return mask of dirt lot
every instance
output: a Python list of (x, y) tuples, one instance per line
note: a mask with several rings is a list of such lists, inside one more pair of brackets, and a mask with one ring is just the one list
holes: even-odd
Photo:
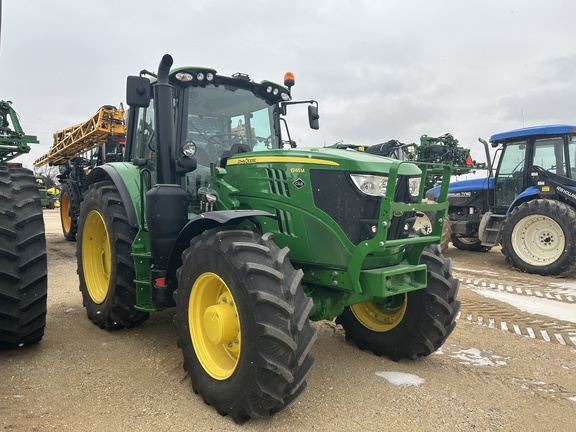
[(405, 360), (396, 363), (360, 350), (345, 341), (342, 329), (329, 322), (315, 323), (320, 333), (312, 352), (317, 361), (309, 377), (307, 390), (291, 405), (268, 420), (253, 420), (239, 427), (229, 417), (222, 417), (193, 393), (189, 379), (183, 370), (181, 354), (177, 346), (172, 310), (153, 315), (142, 327), (110, 333), (99, 329), (86, 318), (78, 288), (75, 257), (75, 243), (68, 243), (62, 237), (57, 209), (45, 212), (49, 260), (49, 293), (46, 335), (36, 346), (0, 352), (0, 426), (9, 431), (63, 430), (84, 431), (104, 430), (115, 431), (208, 431), (212, 430), (345, 431), (417, 430), (422, 431), (541, 431), (571, 431), (576, 414), (576, 323), (522, 311), (511, 305), (479, 294), (483, 290), (506, 293), (526, 298), (554, 294), (553, 302), (563, 304), (569, 314), (576, 305), (570, 291), (557, 288), (557, 284), (573, 284), (574, 280), (559, 280), (521, 274), (510, 269), (498, 249), (485, 254), (465, 253), (452, 248), (445, 254), (453, 259), (455, 273), (462, 281), (460, 292), (462, 311), (456, 330), (443, 347), (432, 355), (414, 362)]

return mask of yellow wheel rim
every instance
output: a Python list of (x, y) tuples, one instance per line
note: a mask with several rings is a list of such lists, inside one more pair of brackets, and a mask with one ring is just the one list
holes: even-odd
[(105, 299), (108, 293), (110, 281), (111, 263), (111, 251), (109, 238), (105, 223), (101, 215), (96, 211), (91, 211), (88, 215), (85, 222), (82, 235), (82, 261), (84, 278), (88, 292), (92, 300), (97, 304), (101, 304)]
[(227, 285), (220, 277), (213, 273), (203, 273), (195, 282), (191, 291), (188, 307), (188, 320), (191, 338), (197, 356), (204, 370), (213, 378), (219, 380), (225, 380), (233, 374), (239, 362), (241, 345), (240, 320), (235, 300)]
[(359, 322), (365, 327), (376, 332), (386, 332), (391, 330), (397, 326), (402, 320), (405, 314), (407, 306), (407, 295), (404, 294), (402, 303), (397, 306), (391, 307), (382, 307), (371, 301), (361, 303), (350, 306), (351, 311)]
[(60, 211), (61, 219), (63, 228), (66, 233), (70, 233), (72, 222), (69, 211), (70, 207), (70, 199), (68, 193), (63, 192), (61, 196)]

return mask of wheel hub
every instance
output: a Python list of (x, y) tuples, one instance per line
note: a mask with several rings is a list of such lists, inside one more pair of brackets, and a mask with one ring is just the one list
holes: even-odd
[(540, 242), (545, 246), (549, 246), (553, 244), (554, 242), (554, 236), (552, 233), (548, 232), (542, 232), (540, 236)]
[(233, 342), (237, 335), (237, 320), (234, 307), (228, 303), (217, 302), (219, 303), (207, 307), (204, 313), (204, 327), (209, 341), (214, 345), (233, 343)]

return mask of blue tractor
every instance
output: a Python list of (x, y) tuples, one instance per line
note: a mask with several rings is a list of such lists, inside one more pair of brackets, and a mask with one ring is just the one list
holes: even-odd
[[(547, 125), (518, 129), (493, 135), (490, 139), (491, 146), (497, 150), (491, 163), (488, 157), (488, 177), (450, 183), (448, 196), (450, 204), (449, 213), (452, 229), (451, 241), (457, 249), (473, 251), (486, 251), (494, 246), (501, 245), (503, 254), (511, 265), (521, 271), (534, 274), (560, 276), (567, 275), (576, 269), (576, 125)], [(439, 187), (428, 190), (427, 199), (435, 199), (439, 193)], [(489, 156), (488, 143), (480, 138)]]

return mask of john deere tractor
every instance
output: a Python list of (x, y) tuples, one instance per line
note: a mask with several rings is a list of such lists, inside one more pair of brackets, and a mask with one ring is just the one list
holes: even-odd
[(34, 173), (11, 160), (30, 151), (29, 144), (39, 142), (35, 136), (25, 134), (21, 128), (18, 116), (8, 101), (0, 101), (0, 348), (21, 346), (39, 341), (44, 335), (47, 305), (47, 270), (46, 245), (42, 207), (38, 188)]
[(336, 148), (297, 149), (286, 122), (287, 111), (299, 104), (307, 105), (310, 128), (318, 129), (318, 102), (291, 100), (292, 75), (287, 73), (283, 86), (269, 81), (255, 82), (246, 75), (220, 76), (214, 69), (197, 67), (172, 68), (172, 56), (163, 56), (156, 74), (144, 71), (127, 79), (128, 112), (125, 160), (96, 166), (86, 178), (87, 191), (81, 205), (77, 243), (78, 271), (83, 301), (89, 318), (101, 328), (111, 330), (139, 325), (153, 312), (175, 306), (179, 343), (194, 390), (223, 416), (228, 414), (237, 422), (267, 417), (288, 405), (304, 390), (313, 361), (310, 352), (317, 333), (309, 320), (334, 320), (343, 326), (346, 338), (365, 350), (397, 360), (428, 355), (440, 347), (453, 330), (460, 304), (456, 297), (459, 282), (451, 276), (451, 263), (440, 254), (441, 223), (425, 236), (410, 236), (417, 212), (432, 209), (442, 218), (447, 211), (448, 166), (440, 199), (435, 204), (421, 204), (427, 166)]

